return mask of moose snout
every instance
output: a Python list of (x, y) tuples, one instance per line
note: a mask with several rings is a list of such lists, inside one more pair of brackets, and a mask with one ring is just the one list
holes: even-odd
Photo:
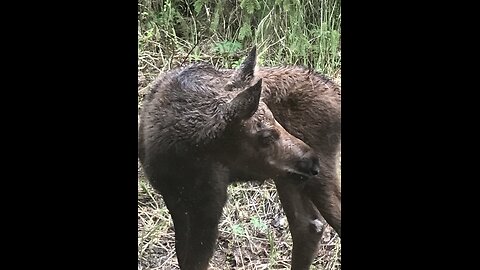
[(314, 155), (308, 155), (297, 162), (297, 169), (303, 173), (310, 175), (319, 175), (319, 169), (320, 171), (318, 158)]

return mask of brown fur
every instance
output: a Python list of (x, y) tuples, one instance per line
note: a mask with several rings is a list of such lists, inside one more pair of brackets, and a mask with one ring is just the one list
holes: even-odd
[(341, 94), (340, 86), (320, 74), (298, 67), (284, 67), (282, 68), (260, 68), (256, 75), (263, 79), (262, 100), (268, 105), (278, 122), (291, 134), (300, 139), (316, 150), (320, 163), (320, 174), (311, 178), (302, 184), (294, 184), (286, 179), (274, 179), (289, 222), (294, 243), (292, 259), (292, 269), (308, 269), (318, 249), (318, 244), (321, 234), (311, 229), (312, 220), (321, 219), (320, 213), (331, 226), (341, 235), (341, 201), (340, 180), (337, 173), (338, 159), (341, 141)]

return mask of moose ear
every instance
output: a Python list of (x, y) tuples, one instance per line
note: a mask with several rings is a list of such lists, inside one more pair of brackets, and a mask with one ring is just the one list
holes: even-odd
[(256, 46), (254, 46), (249, 53), (247, 57), (241, 65), (237, 71), (235, 77), (235, 81), (246, 81), (253, 77), (254, 72), (256, 64), (256, 59), (257, 55), (256, 50)]
[(240, 120), (244, 120), (249, 118), (255, 113), (258, 108), (261, 93), (262, 85), (262, 78), (256, 84), (246, 89), (238, 94), (229, 104), (229, 109), (228, 109), (230, 121)]

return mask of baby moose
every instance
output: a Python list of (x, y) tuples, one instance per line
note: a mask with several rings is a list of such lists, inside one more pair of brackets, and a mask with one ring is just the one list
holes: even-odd
[(177, 259), (181, 270), (206, 270), (213, 252), (218, 234), (218, 225), (227, 196), (227, 186), (234, 181), (274, 179), (277, 187), (281, 186), (281, 197), (292, 231), (294, 242), (292, 269), (308, 269), (318, 248), (320, 228), (314, 229), (320, 215), (314, 200), (307, 199), (310, 195), (304, 190), (309, 180), (315, 188), (315, 177), (321, 173), (320, 155), (306, 143), (290, 133), (276, 120), (275, 116), (263, 100), (262, 89), (266, 87), (263, 78), (254, 74), (256, 63), (256, 49), (254, 48), (238, 70), (218, 70), (207, 64), (196, 64), (172, 70), (158, 77), (150, 92), (145, 98), (140, 118), (138, 143), (140, 162), (151, 185), (162, 195), (174, 223)]

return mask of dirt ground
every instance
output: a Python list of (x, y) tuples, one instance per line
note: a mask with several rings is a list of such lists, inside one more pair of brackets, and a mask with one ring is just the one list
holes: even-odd
[[(243, 269), (289, 269), (292, 244), (287, 222), (273, 184), (270, 180), (261, 185), (254, 183), (242, 183), (229, 187), (229, 198), (225, 207), (219, 227), (220, 233), (216, 249), (210, 264), (212, 270)], [(138, 270), (169, 269), (179, 269), (175, 254), (175, 245), (173, 224), (161, 197), (148, 184), (139, 165), (138, 175), (139, 181), (138, 206)], [(320, 244), (321, 246), (317, 257), (311, 269), (323, 269), (336, 270), (341, 269), (341, 248), (340, 239), (331, 227), (327, 225)]]

